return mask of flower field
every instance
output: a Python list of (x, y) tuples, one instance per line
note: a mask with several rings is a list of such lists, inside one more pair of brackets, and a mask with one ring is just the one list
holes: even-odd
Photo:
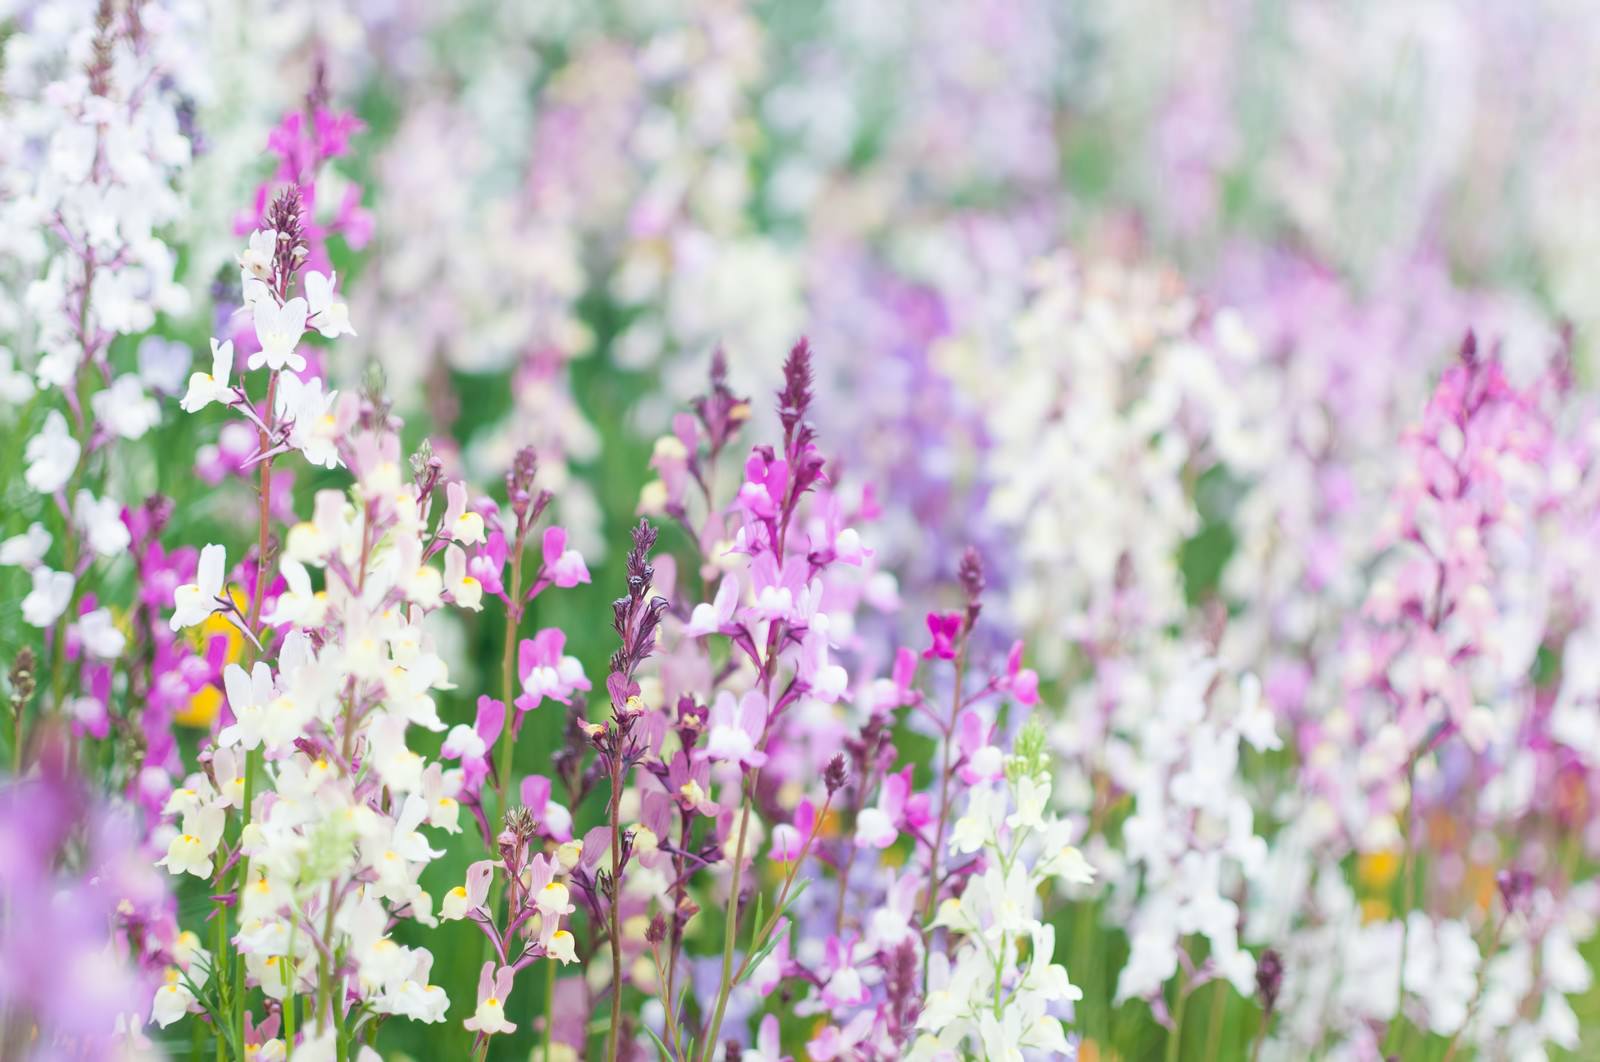
[(0, 0), (0, 1059), (735, 1061), (1593, 1059), (1600, 1053), (1600, 289), (1600, 14), (1579, 0), (795, 0)]

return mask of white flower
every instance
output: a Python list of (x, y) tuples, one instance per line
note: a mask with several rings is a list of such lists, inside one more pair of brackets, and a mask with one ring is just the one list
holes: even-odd
[(321, 625), (327, 610), (325, 594), (313, 591), (308, 571), (301, 563), (289, 557), (284, 557), (280, 569), (287, 585), (286, 591), (279, 596), (271, 612), (261, 617), (264, 623), (276, 627), (290, 622), (301, 628), (314, 628)]
[(1041, 780), (1024, 776), (1018, 782), (1016, 788), (1016, 811), (1007, 817), (1006, 822), (1011, 829), (1042, 829), (1045, 825), (1043, 816), (1048, 804), (1051, 788), (1048, 778)]
[(564, 964), (569, 964), (578, 961), (575, 952), (575, 938), (571, 932), (561, 928), (552, 935), (546, 950), (547, 954), (555, 958)]
[(894, 822), (880, 805), (862, 809), (857, 818), (855, 840), (856, 847), (888, 848), (898, 837), (898, 831)]
[(233, 713), (235, 721), (220, 732), (217, 738), (218, 745), (224, 749), (238, 743), (248, 750), (257, 748), (262, 741), (263, 716), (274, 696), (271, 670), (265, 662), (257, 661), (248, 675), (238, 664), (230, 664), (224, 668), (223, 679), (229, 707)]
[(325, 275), (317, 271), (311, 271), (306, 274), (304, 283), (310, 315), (316, 319), (312, 323), (325, 338), (333, 339), (343, 334), (357, 335), (349, 320), (348, 306), (334, 295), (337, 273)]
[(199, 559), (196, 583), (180, 585), (174, 592), (175, 610), (169, 625), (173, 632), (201, 623), (217, 609), (216, 599), (222, 594), (226, 570), (225, 547), (217, 544), (208, 544), (202, 551)]
[(295, 372), (303, 371), (306, 365), (304, 357), (294, 351), (304, 333), (308, 311), (306, 299), (296, 296), (280, 306), (271, 298), (258, 299), (253, 306), (255, 333), (262, 349), (249, 356), (247, 366), (251, 371), (265, 365), (274, 372), (287, 368)]
[(452, 544), (447, 547), (445, 555), (444, 589), (449, 593), (452, 601), (459, 607), (480, 612), (483, 592), (481, 582), (467, 573), (467, 563), (464, 551), (458, 545)]
[(89, 491), (79, 491), (75, 505), (75, 519), (83, 531), (91, 549), (101, 557), (115, 557), (126, 551), (131, 541), (131, 535), (122, 519), (122, 506), (112, 498), (95, 499)]
[(245, 250), (238, 257), (241, 270), (241, 286), (243, 302), (247, 307), (262, 301), (270, 301), (268, 282), (272, 276), (273, 262), (277, 245), (277, 233), (272, 230), (255, 230), (250, 236)]
[(116, 378), (111, 386), (94, 394), (91, 403), (97, 422), (106, 425), (116, 434), (127, 439), (138, 439), (160, 421), (160, 405), (147, 394), (136, 375), (128, 374)]
[(110, 611), (105, 608), (98, 608), (82, 616), (78, 624), (78, 631), (85, 650), (90, 656), (105, 660), (114, 659), (121, 655), (126, 639), (122, 632), (116, 627)]
[(71, 573), (54, 571), (41, 565), (32, 570), (32, 591), (22, 600), (22, 613), (25, 621), (35, 627), (43, 628), (51, 626), (62, 614), (70, 602), (75, 586), (75, 579)]
[(276, 403), (278, 419), (292, 422), (289, 434), (289, 443), (301, 451), (308, 462), (327, 468), (336, 467), (339, 463), (337, 448), (337, 419), (332, 412), (338, 392), (325, 392), (320, 378), (304, 381), (290, 374), (280, 377)]
[(234, 362), (233, 344), (231, 340), (220, 343), (214, 337), (210, 341), (212, 356), (211, 373), (195, 372), (190, 376), (186, 393), (180, 403), (180, 407), (187, 412), (197, 412), (213, 402), (230, 404), (234, 396), (229, 383)]
[(184, 815), (182, 832), (173, 838), (164, 857), (156, 865), (165, 866), (174, 877), (186, 873), (203, 878), (210, 877), (213, 866), (212, 855), (221, 839), (225, 818), (221, 807), (202, 807)]
[(26, 532), (0, 542), (0, 565), (9, 566), (17, 566), (30, 569), (41, 563), (52, 542), (51, 536), (41, 523), (33, 522)]
[(999, 826), (1006, 811), (1006, 799), (1002, 790), (986, 787), (976, 787), (969, 794), (966, 814), (956, 820), (949, 845), (953, 851), (960, 854), (970, 854), (995, 841)]
[(64, 417), (59, 410), (50, 410), (41, 431), (30, 439), (25, 448), (25, 458), (29, 463), (24, 480), (36, 491), (47, 494), (52, 493), (67, 484), (77, 466), (81, 450), (80, 445), (70, 432)]
[(196, 999), (189, 987), (182, 981), (178, 970), (174, 968), (168, 971), (166, 981), (156, 992), (152, 1003), (151, 1020), (162, 1028), (166, 1028), (186, 1015)]
[(34, 392), (34, 384), (32, 378), (25, 372), (15, 369), (13, 351), (0, 344), (0, 400), (18, 406), (31, 398)]

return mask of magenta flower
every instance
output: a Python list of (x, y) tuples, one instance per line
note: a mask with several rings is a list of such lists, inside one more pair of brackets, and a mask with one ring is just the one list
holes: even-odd
[(925, 660), (935, 658), (953, 660), (956, 655), (955, 641), (960, 636), (962, 625), (962, 617), (960, 613), (954, 612), (942, 613), (930, 612), (925, 619), (932, 638), (932, 645), (921, 654)]

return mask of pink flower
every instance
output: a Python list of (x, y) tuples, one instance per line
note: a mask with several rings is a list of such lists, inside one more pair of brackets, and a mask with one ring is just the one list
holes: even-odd
[(815, 826), (815, 807), (809, 799), (801, 799), (794, 812), (792, 823), (782, 823), (775, 826), (772, 834), (773, 842), (769, 858), (776, 862), (788, 863), (797, 861)]
[(775, 458), (770, 448), (756, 447), (745, 464), (746, 480), (739, 490), (736, 505), (759, 519), (771, 520), (776, 518), (783, 499), (788, 480), (788, 464), (784, 459)]
[(815, 592), (807, 585), (807, 563), (804, 557), (790, 556), (781, 567), (771, 553), (762, 553), (752, 561), (750, 571), (754, 602), (744, 610), (745, 618), (756, 621), (779, 621), (804, 622), (808, 617), (808, 611), (814, 611)]
[(963, 764), (959, 772), (960, 779), (969, 785), (998, 780), (1004, 776), (1004, 752), (991, 743), (992, 728), (977, 711), (969, 709), (962, 712), (958, 720), (957, 739), (963, 758)]
[(885, 849), (894, 843), (902, 827), (919, 827), (928, 821), (928, 798), (926, 794), (912, 795), (912, 764), (907, 764), (901, 771), (887, 776), (883, 782), (877, 805), (863, 809), (857, 819), (855, 842), (856, 847)]
[(458, 724), (450, 730), (441, 748), (440, 755), (448, 759), (460, 759), (463, 771), (463, 791), (469, 794), (476, 792), (489, 771), (488, 750), (493, 748), (503, 729), (505, 720), (505, 706), (498, 700), (485, 695), (478, 698), (477, 715), (473, 728)]
[(521, 786), (522, 803), (538, 822), (541, 832), (560, 843), (572, 839), (572, 819), (570, 813), (563, 805), (550, 801), (552, 782), (546, 775), (529, 775), (523, 779)]
[(698, 755), (714, 761), (735, 762), (746, 768), (759, 768), (767, 762), (767, 755), (756, 747), (765, 729), (768, 707), (760, 691), (751, 690), (737, 704), (729, 691), (719, 693), (710, 711), (710, 731), (706, 746)]
[(779, 1024), (776, 1015), (768, 1014), (763, 1018), (759, 1027), (757, 1041), (754, 1049), (747, 1048), (742, 1055), (743, 1062), (784, 1062), (788, 1057), (781, 1053)]
[(1007, 675), (998, 683), (999, 689), (1009, 691), (1019, 704), (1030, 707), (1038, 703), (1038, 676), (1035, 670), (1021, 667), (1022, 655), (1024, 647), (1023, 641), (1019, 640), (1014, 642), (1008, 654), (1007, 663)]
[(912, 649), (901, 647), (896, 652), (891, 678), (875, 680), (872, 687), (871, 705), (873, 712), (888, 712), (900, 707), (917, 703), (921, 694), (910, 687), (915, 675), (918, 657)]
[[(859, 1006), (869, 1000), (870, 994), (865, 982), (855, 964), (855, 937), (843, 938), (830, 935), (825, 946), (825, 958), (821, 997), (824, 1003), (831, 1009)], [(864, 1016), (872, 1016), (869, 1010)]]
[(473, 1016), (464, 1021), (464, 1027), (487, 1036), (515, 1031), (516, 1025), (505, 1020), (504, 1006), (513, 984), (514, 971), (508, 967), (495, 968), (495, 964), (491, 961), (485, 963), (481, 970), (478, 994), (478, 1004)]
[(542, 543), (543, 561), (547, 577), (559, 588), (570, 588), (590, 582), (590, 574), (580, 553), (566, 546), (567, 535), (564, 529), (558, 526), (551, 526), (545, 530)]
[(495, 530), (488, 534), (486, 541), (472, 556), (468, 564), (468, 573), (480, 582), (486, 593), (499, 594), (504, 592), (502, 573), (508, 553), (507, 543), (501, 531)]
[(816, 1062), (832, 1062), (837, 1059), (855, 1058), (854, 1050), (870, 1033), (876, 1012), (868, 1010), (861, 1013), (842, 1029), (834, 1025), (827, 1026), (807, 1044), (807, 1053)]
[(696, 604), (684, 632), (687, 637), (699, 637), (714, 633), (731, 633), (734, 613), (739, 601), (740, 587), (738, 576), (731, 572), (723, 577), (713, 602)]
[(929, 612), (926, 618), (926, 623), (932, 637), (932, 645), (922, 653), (924, 659), (936, 658), (952, 660), (956, 657), (955, 639), (960, 636), (962, 625), (962, 615), (956, 612), (942, 613)]

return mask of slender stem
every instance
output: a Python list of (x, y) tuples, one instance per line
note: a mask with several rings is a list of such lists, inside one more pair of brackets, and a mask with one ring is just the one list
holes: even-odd
[(1227, 1001), (1228, 981), (1220, 978), (1214, 982), (1212, 993), (1212, 1003), (1208, 1021), (1206, 1047), (1204, 1056), (1207, 1062), (1215, 1062), (1220, 1045), (1222, 1026)]
[(816, 817), (814, 825), (794, 863), (788, 867), (775, 904), (760, 926), (756, 927), (751, 939), (751, 943), (733, 976), (732, 983), (737, 984), (741, 982), (754, 955), (759, 952), (781, 917), (800, 867), (805, 863), (820, 826), (826, 817), (831, 799), (831, 794)]
[[(668, 1000), (668, 1005), (664, 1007), (664, 1017), (667, 1035), (667, 1042), (671, 1050), (673, 1059), (677, 1062), (682, 1059), (683, 1053), (678, 1027), (669, 995)], [(651, 953), (654, 960), (658, 978), (664, 979), (658, 944), (651, 943)]]
[(1183, 1027), (1188, 994), (1185, 974), (1180, 967), (1176, 987), (1176, 996), (1173, 1011), (1173, 1027), (1167, 1039), (1165, 1050), (1166, 1062), (1176, 1062), (1180, 1057)]
[[(245, 982), (245, 959), (242, 950), (235, 953), (233, 1013), (233, 1025), (238, 1043), (244, 1043), (244, 1016), (246, 989)], [(246, 757), (240, 842), (242, 847), (245, 831), (249, 824), (254, 794), (255, 778), (262, 753), (259, 748), (247, 753)], [(236, 882), (236, 895), (241, 909), (245, 890), (249, 885), (249, 856), (241, 854), (239, 861), (239, 870)], [(226, 918), (227, 913), (225, 909), (218, 912), (219, 920)]]
[(1250, 1055), (1250, 1062), (1258, 1062), (1260, 1052), (1269, 1032), (1273, 1014), (1272, 1010), (1265, 1010), (1262, 1014), (1253, 1042)]
[(742, 866), (752, 794), (747, 790), (743, 797), (738, 836), (734, 854), (730, 893), (725, 920), (725, 934), (721, 981), (713, 1017), (704, 1046), (703, 1062), (711, 1062), (732, 985), (733, 957), (736, 943)]
[(328, 1017), (338, 1005), (334, 998), (333, 974), (337, 971), (332, 969), (327, 948), (331, 947), (336, 901), (335, 886), (330, 882), (328, 896), (328, 907), (325, 917), (323, 940), (325, 947), (320, 949), (319, 970), (319, 988), (317, 1004), (317, 1020), (319, 1037), (325, 1030)]
[[(522, 560), (525, 532), (518, 517), (519, 525), (514, 536), (511, 571), (501, 663), (501, 687), (504, 709), (504, 717), (497, 750), (495, 788), (498, 810), (502, 823), (508, 809), (508, 788), (513, 766), (515, 704), (517, 675), (516, 660), (519, 628), (523, 612), (523, 603), (521, 598)], [(497, 874), (491, 886), (489, 908), (492, 912), (498, 908), (501, 885)], [(508, 888), (506, 917), (508, 924), (514, 913)], [(492, 855), (494, 829), (490, 828), (488, 833)]]
[[(224, 1005), (226, 997), (226, 987), (222, 964), (225, 953), (225, 911), (220, 906), (214, 917), (214, 937), (212, 963), (212, 973), (218, 995), (218, 1010)], [(216, 1037), (216, 1055), (218, 1062), (223, 1062), (226, 1058), (225, 1040), (221, 1022), (214, 1022)]]
[(551, 958), (547, 960), (547, 975), (545, 997), (545, 1024), (543, 1038), (543, 1062), (551, 1062), (553, 1039), (553, 1030), (555, 1003), (555, 989), (559, 966), (557, 959)]
[(512, 559), (511, 579), (501, 663), (501, 683), (505, 709), (505, 718), (501, 733), (497, 761), (496, 793), (501, 816), (507, 811), (507, 791), (512, 768), (514, 739), (513, 734), (517, 641), (523, 606), (521, 598), (522, 582), (522, 557), (524, 550), (524, 532), (520, 527), (516, 535)]
[(1404, 832), (1404, 845), (1400, 902), (1396, 912), (1401, 920), (1402, 933), (1398, 963), (1395, 1011), (1384, 1039), (1385, 1054), (1395, 1053), (1404, 1037), (1404, 1016), (1403, 1005), (1405, 997), (1404, 973), (1409, 943), (1410, 920), (1408, 916), (1414, 890), (1415, 857), (1414, 802), (1415, 768), (1416, 756), (1408, 763)]
[(611, 864), (609, 919), (609, 932), (612, 967), (611, 976), (611, 1007), (607, 1054), (607, 1062), (616, 1062), (620, 1029), (623, 976), (621, 957), (620, 922), (620, 873), (621, 869), (620, 806), (622, 775), (621, 751), (617, 750), (612, 763), (610, 805), (609, 809)]
[(686, 887), (686, 861), (683, 853), (688, 851), (692, 837), (692, 820), (688, 813), (682, 813), (678, 850), (673, 857), (674, 883), (672, 893), (673, 904), (665, 984), (664, 1004), (670, 1010), (675, 1007), (677, 996), (675, 989), (679, 952), (682, 940), (683, 920), (681, 914)]

